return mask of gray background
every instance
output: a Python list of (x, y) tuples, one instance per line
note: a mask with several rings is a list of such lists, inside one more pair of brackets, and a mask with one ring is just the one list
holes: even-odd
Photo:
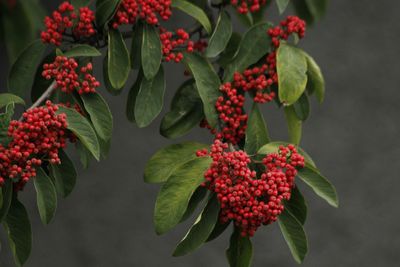
[[(398, 171), (400, 151), (397, 140), (400, 130), (398, 121), (400, 68), (399, 59), (400, 25), (399, 21), (400, 1), (386, 0), (374, 1), (360, 0), (356, 1), (339, 0), (332, 1), (326, 18), (307, 33), (307, 37), (303, 42), (304, 48), (313, 55), (324, 71), (327, 84), (326, 102), (321, 107), (314, 103), (311, 117), (305, 126), (302, 145), (316, 160), (321, 170), (337, 187), (340, 197), (341, 205), (339, 209), (332, 209), (309, 190), (304, 188), (309, 204), (309, 216), (306, 227), (311, 248), (303, 266), (398, 266), (400, 262), (400, 224), (398, 204), (400, 200)], [(174, 258), (170, 255), (176, 243), (186, 231), (188, 224), (179, 227), (165, 236), (159, 237), (153, 232), (152, 213), (158, 186), (143, 184), (142, 175), (146, 160), (159, 148), (172, 142), (158, 135), (159, 119), (146, 129), (139, 129), (127, 121), (124, 114), (124, 108), (127, 91), (122, 95), (118, 97), (107, 96), (115, 119), (113, 145), (109, 159), (91, 166), (89, 170), (79, 170), (79, 179), (76, 189), (68, 199), (59, 201), (59, 206), (55, 220), (48, 226), (41, 226), (35, 205), (35, 198), (31, 184), (22, 196), (31, 216), (33, 225), (34, 241), (32, 255), (26, 266), (37, 267), (58, 266), (62, 267), (111, 266), (172, 266), (176, 267), (193, 266), (227, 266), (224, 253), (228, 240), (227, 234), (190, 255), (182, 258)], [(259, 230), (254, 240), (255, 253), (253, 266), (296, 266), (276, 224)], [(273, 139), (286, 139), (286, 131), (282, 116), (271, 104), (263, 107)], [(182, 68), (171, 63), (167, 68), (168, 80), (167, 104), (182, 79)], [(1, 235), (0, 266), (12, 266), (12, 260), (3, 233)], [(1, 49), (0, 84), (4, 91), (7, 65), (3, 49)], [(208, 134), (203, 130), (198, 129), (183, 139), (210, 141)], [(45, 1), (54, 7), (59, 1)], [(268, 14), (277, 13), (274, 6)], [(270, 18), (277, 22), (276, 15)], [(176, 21), (182, 24), (179, 15)]]

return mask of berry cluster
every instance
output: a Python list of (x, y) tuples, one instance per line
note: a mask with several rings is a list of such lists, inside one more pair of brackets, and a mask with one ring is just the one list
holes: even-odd
[(121, 25), (126, 24), (135, 24), (138, 18), (146, 21), (149, 25), (155, 25), (159, 22), (157, 14), (164, 20), (168, 20), (172, 13), (171, 10), (171, 0), (122, 0), (112, 21), (112, 27), (116, 28)]
[(85, 66), (80, 68), (78, 74), (77, 69), (79, 68), (78, 64), (75, 59), (62, 56), (57, 56), (54, 62), (49, 64), (43, 64), (43, 70), (42, 75), (46, 80), (55, 79), (57, 88), (60, 88), (61, 91), (67, 93), (71, 93), (76, 90), (77, 90), (79, 94), (89, 93), (93, 93), (97, 90), (95, 89), (101, 85), (91, 73), (93, 68), (91, 63), (89, 63)]
[[(96, 32), (93, 25), (95, 17), (94, 12), (87, 7), (83, 7), (79, 9), (79, 16), (77, 13), (73, 5), (66, 1), (59, 6), (57, 10), (53, 12), (51, 18), (50, 16), (46, 16), (44, 21), (46, 30), (41, 32), (41, 38), (44, 43), (49, 43), (53, 44), (57, 46), (61, 45), (62, 39), (68, 29), (72, 30), (71, 34), (77, 39), (89, 37), (95, 34)], [(76, 25), (74, 22), (77, 20)]]
[(267, 0), (231, 0), (231, 5), (232, 5), (237, 8), (237, 11), (242, 14), (246, 14), (249, 12), (255, 12), (259, 11), (261, 7), (265, 5), (267, 2)]
[(299, 38), (303, 38), (305, 35), (306, 25), (305, 21), (296, 16), (288, 16), (285, 20), (280, 23), (280, 26), (277, 26), (268, 30), (268, 35), (272, 38), (272, 42), (275, 47), (278, 48), (280, 43), (280, 40), (287, 40), (291, 34), (297, 34)]
[(160, 28), (160, 38), (162, 45), (162, 51), (164, 58), (165, 62), (175, 61), (176, 63), (180, 62), (183, 58), (182, 52), (176, 52), (176, 49), (185, 50), (188, 52), (194, 52), (194, 42), (189, 39), (190, 37), (188, 33), (185, 30), (181, 29), (176, 30), (176, 32), (170, 32), (163, 28)]
[[(232, 220), (241, 230), (242, 236), (253, 236), (259, 226), (269, 224), (277, 220), (277, 216), (284, 210), (283, 200), (289, 200), (291, 195), (291, 189), (295, 186), (294, 179), (297, 173), (296, 168), (302, 168), (304, 165), (304, 158), (297, 153), (296, 149), (292, 144), (285, 147), (281, 146), (278, 153), (268, 155), (262, 160), (266, 170), (258, 177), (256, 171), (250, 169), (249, 165), (251, 161), (250, 157), (243, 151), (226, 151), (229, 145), (217, 139), (211, 147), (210, 155), (213, 161), (210, 167), (205, 174), (205, 181), (203, 185), (216, 194), (221, 205), (220, 220), (222, 224)], [(207, 152), (202, 150), (197, 152), (197, 156), (205, 156)]]
[(8, 131), (8, 136), (12, 139), (6, 148), (0, 145), (0, 185), (4, 184), (5, 179), (9, 178), (13, 180), (15, 190), (22, 190), (31, 177), (36, 177), (36, 171), (35, 166), (40, 166), (43, 161), (47, 161), (51, 164), (61, 164), (58, 154), (58, 149), (66, 147), (66, 140), (73, 135), (67, 131), (67, 123), (65, 114), (55, 114), (59, 107), (48, 101), (45, 106), (35, 108), (28, 110), (23, 114), (23, 121), (11, 121)]

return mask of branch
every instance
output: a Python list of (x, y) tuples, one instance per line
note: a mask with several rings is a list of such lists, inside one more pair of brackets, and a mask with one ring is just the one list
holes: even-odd
[(51, 94), (56, 88), (56, 81), (53, 81), (49, 87), (46, 90), (33, 104), (28, 110), (35, 108), (41, 105)]

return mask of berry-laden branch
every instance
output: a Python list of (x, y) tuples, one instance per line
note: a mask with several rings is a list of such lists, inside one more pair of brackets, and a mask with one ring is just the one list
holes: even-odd
[[(43, 223), (48, 224), (54, 217), (58, 194), (65, 198), (73, 191), (77, 174), (74, 165), (64, 150), (69, 143), (73, 143), (84, 167), (93, 159), (100, 160), (106, 157), (111, 146), (113, 118), (106, 102), (101, 95), (105, 91), (118, 96), (124, 88), (130, 75), (135, 75), (136, 80), (129, 90), (126, 109), (127, 118), (141, 128), (150, 125), (161, 112), (169, 78), (163, 74), (168, 62), (184, 63), (186, 79), (175, 92), (170, 108), (162, 120), (159, 133), (171, 139), (183, 136), (197, 126), (208, 128), (212, 135), (209, 144), (190, 142), (174, 144), (160, 150), (149, 160), (144, 172), (144, 181), (150, 183), (162, 183), (157, 199), (154, 216), (155, 229), (158, 234), (164, 234), (185, 220), (190, 219), (198, 206), (202, 210), (192, 226), (173, 252), (173, 256), (182, 256), (191, 252), (217, 237), (232, 225), (230, 243), (226, 254), (230, 266), (251, 266), (253, 250), (251, 239), (262, 225), (278, 224), (296, 262), (302, 262), (307, 252), (307, 239), (303, 227), (307, 213), (307, 205), (297, 185), (301, 180), (313, 189), (317, 195), (333, 206), (338, 207), (337, 194), (332, 184), (322, 175), (309, 155), (300, 146), (302, 124), (309, 116), (310, 97), (314, 95), (320, 103), (323, 99), (325, 87), (322, 73), (314, 59), (295, 44), (305, 36), (306, 22), (297, 16), (288, 16), (277, 27), (266, 21), (264, 14), (268, 8), (269, 0), (214, 1), (158, 0), (128, 0), (110, 1), (99, 0), (95, 1), (65, 1), (45, 19), (41, 39), (28, 45), (12, 66), (9, 77), (9, 93), (0, 95), (0, 107), (5, 111), (0, 116), (0, 219), (8, 235), (17, 265), (23, 265), (28, 259), (31, 248), (31, 229), (27, 212), (17, 196), (32, 181), (37, 193), (38, 210)], [(274, 104), (284, 111), (289, 133), (289, 142), (272, 141), (262, 114), (262, 104)], [(167, 28), (163, 23), (179, 12), (183, 12), (194, 20), (193, 28)], [(308, 1), (296, 0), (293, 6), (315, 16), (305, 18), (310, 22), (321, 16), (324, 10)], [(27, 109), (19, 120), (12, 120), (14, 105), (23, 103), (29, 88), (33, 105)], [(103, 57), (103, 88), (93, 73), (93, 57)], [(233, 28), (235, 17), (244, 22), (245, 30), (241, 32)], [(280, 11), (284, 11), (289, 1), (276, 0)], [(245, 103), (249, 98), (252, 104), (251, 110), (246, 110)], [(131, 39), (131, 48), (127, 48), (126, 39)], [(98, 48), (106, 48), (103, 54)]]

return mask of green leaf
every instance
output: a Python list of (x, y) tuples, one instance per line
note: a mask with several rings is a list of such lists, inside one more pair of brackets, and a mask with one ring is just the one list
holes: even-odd
[(2, 188), (0, 188), (1, 193), (2, 197), (2, 204), (0, 208), (0, 223), (3, 222), (4, 219), (7, 215), (12, 201), (13, 187), (12, 181), (10, 179), (6, 179), (5, 183)]
[(110, 110), (107, 104), (100, 94), (96, 93), (89, 94), (84, 94), (80, 96), (84, 104), (85, 109), (88, 113), (95, 129), (101, 139), (106, 140), (110, 140), (112, 136), (113, 126), (113, 118)]
[(14, 103), (13, 103), (6, 105), (5, 111), (4, 113), (0, 113), (0, 144), (4, 146), (5, 147), (7, 146), (10, 140), (10, 138), (8, 135), (8, 131), (9, 125), (12, 119), (12, 117), (14, 114)]
[(103, 27), (114, 15), (121, 0), (98, 0), (96, 3), (96, 24), (101, 27)]
[(31, 252), (32, 242), (32, 237), (30, 221), (26, 210), (22, 203), (18, 201), (17, 197), (13, 197), (10, 209), (3, 223), (3, 225), (7, 233), (10, 246), (14, 256), (15, 261), (18, 266), (22, 266), (27, 260)]
[(251, 65), (258, 61), (270, 51), (271, 47), (271, 40), (267, 33), (268, 29), (271, 27), (271, 23), (261, 23), (251, 27), (244, 35), (240, 43), (237, 53), (233, 59), (226, 68), (224, 77), (224, 81), (229, 81), (232, 79), (235, 72), (241, 72)]
[(125, 84), (128, 78), (130, 70), (130, 59), (129, 52), (126, 46), (124, 39), (119, 31), (114, 29), (110, 29), (108, 37), (109, 46), (108, 51), (108, 65), (107, 63), (108, 71), (108, 77), (111, 84), (113, 88), (117, 89), (121, 89)]
[(6, 106), (11, 103), (20, 104), (25, 105), (25, 103), (23, 99), (18, 96), (8, 93), (3, 93), (1, 94), (0, 95), (0, 109)]
[(226, 251), (226, 256), (231, 267), (250, 267), (252, 263), (253, 252), (252, 245), (251, 241), (250, 241), (249, 237), (241, 237), (239, 229), (235, 228), (235, 229), (231, 236), (229, 248)]
[(141, 50), (141, 60), (143, 73), (147, 80), (149, 80), (155, 77), (159, 70), (162, 58), (161, 43), (158, 32), (154, 26), (150, 26), (146, 22), (143, 27), (143, 33), (142, 38), (143, 38)]
[(139, 91), (136, 97), (134, 113), (136, 122), (138, 127), (142, 128), (147, 126), (158, 116), (162, 109), (164, 100), (165, 86), (165, 82), (164, 71), (162, 67), (160, 67), (159, 71), (153, 79), (149, 80), (143, 78), (141, 82)]
[(323, 199), (327, 201), (331, 206), (335, 207), (339, 207), (339, 202), (336, 190), (334, 186), (314, 168), (310, 166), (306, 166), (298, 171), (298, 176), (309, 186), (313, 189), (315, 193)]
[(270, 139), (265, 121), (257, 103), (254, 103), (248, 120), (248, 126), (246, 130), (245, 146), (244, 148), (246, 152), (250, 155), (254, 154), (264, 145), (268, 143)]
[(325, 15), (327, 8), (328, 4), (328, 0), (305, 0), (305, 2), (310, 12), (313, 16), (315, 20), (319, 20)]
[(18, 57), (14, 64), (12, 65), (10, 73), (8, 79), (8, 88), (9, 92), (24, 98), (26, 94), (31, 87), (34, 80), (35, 75), (37, 67), (40, 62), (46, 47), (40, 40), (36, 40), (27, 47), (22, 52)]
[(303, 94), (299, 99), (298, 101), (293, 104), (294, 110), (296, 115), (299, 120), (304, 121), (309, 117), (310, 111), (310, 105), (308, 97), (304, 92)]
[(182, 136), (189, 132), (192, 128), (198, 125), (204, 117), (202, 103), (196, 87), (193, 80), (188, 80), (178, 89), (175, 95), (171, 104), (171, 110), (164, 117), (161, 123), (160, 130), (161, 135), (168, 138), (177, 138)]
[(213, 128), (217, 125), (218, 121), (218, 114), (216, 110), (215, 105), (217, 99), (220, 95), (219, 86), (220, 88), (220, 80), (218, 76), (215, 72), (211, 64), (206, 59), (201, 56), (197, 54), (193, 54), (185, 53), (184, 57), (185, 61), (193, 75), (200, 97), (203, 103), (203, 109), (208, 123)]
[(200, 157), (187, 162), (175, 169), (167, 181), (162, 187), (159, 193), (156, 201), (154, 219), (155, 228), (157, 234), (163, 234), (169, 231), (180, 222), (186, 210), (191, 197), (196, 189), (204, 180), (204, 172), (207, 170), (211, 163), (211, 159), (208, 157)]
[(172, 256), (182, 256), (187, 254), (195, 250), (205, 243), (213, 229), (218, 220), (218, 216), (220, 207), (217, 197), (214, 195), (210, 200), (191, 228), (177, 246)]
[(105, 56), (103, 60), (102, 68), (103, 72), (103, 81), (104, 86), (109, 93), (114, 96), (118, 95), (123, 91), (120, 89), (114, 88), (109, 79), (108, 62), (108, 56)]
[(223, 224), (219, 222), (216, 224), (213, 230), (209, 236), (206, 242), (210, 242), (217, 238), (218, 237), (227, 229), (230, 224), (230, 220), (229, 222)]
[(54, 177), (56, 189), (59, 194), (65, 199), (72, 191), (75, 186), (76, 182), (77, 174), (73, 163), (66, 153), (61, 149), (59, 151), (59, 157), (61, 161), (60, 165), (54, 164), (50, 165), (51, 169), (52, 177)]
[[(290, 143), (278, 141), (276, 142), (272, 142), (265, 145), (259, 149), (258, 154), (263, 155), (267, 155), (273, 153), (278, 153), (278, 150), (280, 146), (288, 146)], [(306, 163), (307, 163), (315, 167), (315, 164), (311, 157), (300, 147), (298, 146), (296, 146), (297, 151), (304, 157)]]
[(93, 158), (92, 154), (91, 153), (82, 143), (83, 142), (78, 141), (77, 143), (76, 141), (76, 147), (79, 157), (81, 163), (84, 169), (87, 169), (89, 166), (90, 162)]
[(286, 9), (290, 1), (291, 0), (276, 0), (276, 1), (279, 11), (280, 14), (284, 13), (284, 12)]
[(207, 194), (208, 190), (207, 188), (203, 187), (198, 187), (194, 193), (193, 194), (190, 200), (187, 208), (184, 215), (182, 217), (180, 221), (181, 222), (185, 221), (186, 220), (190, 217), (191, 217), (194, 212), (198, 206), (203, 200)]
[(278, 49), (277, 54), (277, 70), (278, 78), (279, 94), (279, 98), (282, 103), (286, 105), (291, 105), (296, 102), (303, 93), (306, 87), (307, 81), (307, 62), (305, 57), (301, 49), (292, 46), (284, 43), (282, 43)]
[(84, 44), (79, 44), (72, 47), (72, 48), (65, 52), (64, 51), (64, 56), (72, 58), (77, 57), (94, 57), (101, 56), (101, 52), (94, 47)]
[(233, 11), (240, 23), (247, 28), (248, 28), (254, 25), (254, 23), (253, 14), (250, 12), (245, 13), (247, 14), (243, 14), (237, 11), (236, 7), (234, 7), (232, 6)]
[(189, 2), (182, 0), (172, 0), (172, 7), (180, 10), (197, 20), (204, 28), (207, 32), (210, 35), (212, 31), (212, 27), (210, 22), (205, 12), (200, 8), (195, 5), (194, 5)]
[(130, 55), (131, 59), (131, 68), (133, 69), (137, 69), (137, 70), (141, 69), (141, 50), (143, 38), (143, 24), (139, 21), (134, 25), (133, 30), (133, 34), (131, 46), (131, 51)]
[(66, 119), (68, 124), (67, 128), (73, 132), (87, 149), (89, 150), (94, 157), (98, 160), (100, 159), (100, 149), (98, 140), (96, 134), (89, 121), (79, 113), (76, 110), (60, 106), (59, 105), (58, 115), (63, 113), (66, 115)]
[(218, 62), (218, 64), (225, 68), (233, 59), (237, 52), (242, 38), (240, 34), (236, 32), (233, 32), (229, 41), (225, 49), (221, 54), (217, 62)]
[(319, 103), (322, 103), (324, 99), (325, 91), (325, 83), (323, 75), (319, 67), (315, 61), (311, 56), (304, 52), (307, 61), (307, 65), (308, 69), (307, 72), (308, 78), (308, 82), (307, 86), (316, 96)]
[(209, 57), (214, 57), (218, 56), (221, 52), (223, 52), (226, 47), (227, 46), (232, 34), (232, 24), (231, 19), (229, 15), (226, 11), (221, 11), (220, 15), (218, 19), (217, 24), (213, 33), (211, 37), (210, 38), (208, 46), (206, 52), (206, 56)]
[(71, 4), (77, 9), (79, 9), (81, 7), (89, 6), (91, 1), (92, 0), (71, 0)]
[(287, 124), (289, 136), (290, 143), (297, 145), (300, 143), (302, 134), (302, 121), (298, 119), (295, 110), (293, 106), (286, 106), (288, 107), (284, 107), (285, 116)]
[(288, 210), (285, 210), (279, 215), (278, 220), (281, 231), (286, 241), (293, 256), (297, 263), (302, 263), (307, 253), (308, 249), (308, 245), (307, 238), (301, 223), (297, 220), (295, 216), (291, 214)]
[(135, 109), (135, 105), (137, 96), (140, 89), (141, 83), (144, 78), (143, 79), (143, 74), (141, 70), (140, 70), (138, 74), (135, 82), (132, 86), (129, 92), (127, 100), (126, 113), (128, 120), (134, 123), (135, 123), (135, 112), (134, 114)]
[(305, 222), (307, 217), (307, 205), (305, 200), (298, 187), (299, 186), (295, 186), (292, 190), (291, 193), (291, 197), (289, 201), (285, 201), (285, 209), (287, 209), (290, 213), (294, 215), (299, 222), (300, 222), (303, 226)]
[(54, 81), (45, 79), (42, 75), (43, 70), (43, 65), (47, 63), (48, 64), (54, 62), (56, 56), (54, 51), (53, 50), (50, 54), (46, 55), (42, 61), (40, 63), (35, 73), (35, 75), (31, 91), (31, 94), (30, 94), (32, 102), (35, 102), (45, 91), (51, 84)]
[(41, 167), (36, 170), (37, 173), (34, 179), (34, 184), (37, 195), (37, 204), (40, 216), (43, 224), (49, 224), (54, 217), (57, 206), (57, 199), (56, 190), (51, 178), (47, 176), (47, 175)]
[(313, 15), (309, 9), (306, 3), (306, 0), (300, 0), (296, 1), (291, 1), (291, 2), (293, 5), (297, 15), (301, 18), (305, 20), (309, 26), (315, 22), (315, 19)]
[(145, 168), (144, 175), (144, 181), (147, 183), (159, 183), (166, 182), (173, 173), (184, 164), (188, 162), (197, 158), (196, 153), (197, 150), (208, 148), (208, 145), (204, 144), (189, 142), (183, 143), (170, 145), (162, 149), (155, 153), (147, 163)]

